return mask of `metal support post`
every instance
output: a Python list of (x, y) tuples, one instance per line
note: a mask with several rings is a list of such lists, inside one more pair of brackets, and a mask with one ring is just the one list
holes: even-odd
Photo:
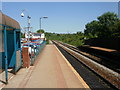
[(7, 35), (6, 26), (4, 26), (4, 46), (5, 58), (5, 74), (6, 84), (8, 84), (8, 64), (7, 51)]
[(43, 18), (40, 18), (40, 31), (41, 29), (41, 19)]
[[(14, 54), (15, 57), (14, 58), (16, 59), (16, 32), (14, 29), (14, 50), (15, 54), (14, 52), (15, 56)], [(16, 73), (16, 61), (17, 60), (15, 60), (14, 73), (15, 75)]]

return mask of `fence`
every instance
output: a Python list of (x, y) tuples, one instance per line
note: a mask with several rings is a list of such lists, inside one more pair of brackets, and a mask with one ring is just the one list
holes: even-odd
[(44, 47), (46, 43), (46, 41), (41, 41), (39, 38), (36, 42), (28, 43), (24, 44), (22, 48), (22, 55), (23, 59), (22, 57), (23, 61), (23, 67), (30, 67), (28, 66), (33, 65), (36, 59), (36, 58), (40, 52), (41, 52)]
[(30, 47), (33, 49), (30, 49), (34, 51), (32, 52), (31, 50), (31, 56), (30, 54), (31, 61), (31, 65), (33, 65), (36, 59), (36, 58), (40, 52), (41, 52), (44, 47), (46, 43), (46, 41), (44, 41), (39, 45), (38, 45), (35, 47)]

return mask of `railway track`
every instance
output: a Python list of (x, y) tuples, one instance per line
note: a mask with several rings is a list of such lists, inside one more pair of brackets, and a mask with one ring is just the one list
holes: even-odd
[(96, 57), (97, 56), (91, 56), (91, 58), (86, 57), (90, 54), (83, 52), (82, 52), (78, 49), (75, 47), (71, 45), (62, 43), (63, 42), (53, 41), (53, 42), (62, 48), (70, 54), (76, 58), (82, 63), (97, 74), (98, 75), (100, 76), (112, 85), (117, 88), (120, 89), (120, 74), (117, 72), (113, 70), (112, 69), (105, 66), (92, 59), (92, 57), (95, 59), (95, 57), (98, 61), (100, 58)]
[(76, 47), (65, 43), (59, 42), (61, 44), (75, 51), (76, 52), (77, 52), (95, 61), (96, 62), (101, 64), (115, 71), (116, 72), (120, 73), (120, 63), (116, 62), (118, 63), (114, 62), (112, 61), (116, 61), (111, 59), (112, 58), (107, 58), (107, 57), (96, 54), (95, 55), (95, 51), (94, 53), (87, 52), (80, 50)]

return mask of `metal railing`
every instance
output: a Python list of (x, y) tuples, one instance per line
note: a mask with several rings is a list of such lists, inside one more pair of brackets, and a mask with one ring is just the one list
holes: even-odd
[(42, 43), (33, 47), (31, 47), (31, 56), (30, 54), (31, 61), (31, 65), (33, 65), (38, 55), (42, 50), (44, 47), (46, 43), (46, 41), (43, 41)]

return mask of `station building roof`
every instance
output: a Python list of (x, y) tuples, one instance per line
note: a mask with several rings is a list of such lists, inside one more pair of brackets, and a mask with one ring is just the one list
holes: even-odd
[[(10, 17), (4, 14), (0, 11), (0, 25), (5, 25), (12, 28), (7, 28), (7, 30), (13, 30), (13, 28), (16, 29), (20, 29), (20, 26), (18, 22)], [(1, 29), (0, 28), (0, 30), (1, 30)]]

